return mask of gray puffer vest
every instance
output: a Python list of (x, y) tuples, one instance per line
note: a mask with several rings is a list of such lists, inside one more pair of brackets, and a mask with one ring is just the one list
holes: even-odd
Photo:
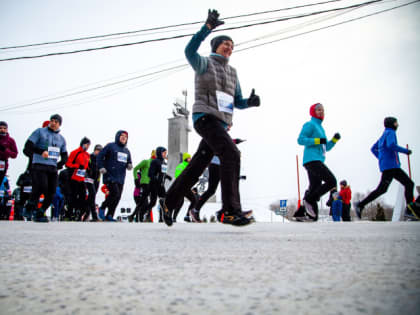
[(219, 111), (216, 94), (216, 91), (221, 91), (233, 97), (234, 99), (237, 81), (237, 74), (235, 69), (228, 65), (228, 60), (222, 56), (210, 55), (208, 58), (208, 64), (207, 71), (200, 75), (195, 74), (195, 102), (193, 106), (193, 113), (207, 113), (214, 116), (229, 125), (232, 123), (232, 114), (224, 111)]

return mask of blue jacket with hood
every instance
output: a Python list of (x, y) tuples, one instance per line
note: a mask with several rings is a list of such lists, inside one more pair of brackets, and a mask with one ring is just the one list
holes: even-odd
[(98, 155), (97, 160), (98, 169), (105, 168), (107, 172), (103, 176), (103, 180), (104, 184), (115, 183), (124, 184), (127, 169), (132, 163), (130, 151), (126, 148), (126, 144), (124, 145), (119, 141), (120, 137), (123, 132), (128, 133), (120, 129), (116, 134), (115, 138), (115, 142), (108, 143)]
[(407, 154), (408, 150), (398, 145), (397, 140), (396, 133), (394, 129), (390, 128), (385, 128), (384, 132), (378, 141), (372, 146), (371, 151), (379, 161), (379, 167), (381, 172), (390, 169), (400, 168), (399, 152)]

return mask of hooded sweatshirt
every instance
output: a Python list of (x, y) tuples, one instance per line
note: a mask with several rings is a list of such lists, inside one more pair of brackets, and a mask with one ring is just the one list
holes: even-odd
[(103, 176), (103, 182), (106, 184), (111, 183), (115, 183), (124, 184), (127, 169), (132, 163), (130, 151), (126, 148), (126, 144), (122, 144), (119, 139), (122, 133), (128, 133), (120, 129), (116, 134), (114, 142), (108, 143), (98, 155), (97, 160), (98, 169), (105, 168), (107, 172)]
[(7, 132), (5, 135), (0, 135), (0, 144), (4, 147), (4, 151), (0, 150), (0, 171), (2, 171), (6, 173), (8, 168), (8, 160), (9, 158), (13, 158), (13, 159), (17, 157), (18, 152), (15, 141), (12, 137), (11, 138)]

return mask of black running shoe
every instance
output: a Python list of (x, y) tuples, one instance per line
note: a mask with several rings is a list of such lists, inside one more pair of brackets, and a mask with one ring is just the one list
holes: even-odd
[(242, 214), (242, 212), (231, 214), (232, 213), (227, 213), (222, 210), (221, 210), (217, 212), (216, 213), (216, 217), (219, 222), (225, 224), (229, 224), (235, 226), (245, 226), (255, 222), (254, 217), (248, 218)]
[(408, 204), (407, 207), (415, 217), (419, 220), (420, 220), (420, 204), (419, 204), (416, 202), (412, 202)]
[(47, 217), (42, 209), (37, 209), (39, 210), (35, 210), (33, 218), (34, 223), (35, 222), (48, 223), (49, 221), (48, 217)]
[(405, 220), (410, 221), (419, 221), (412, 213), (408, 208), (407, 206), (404, 216)]
[(194, 209), (192, 209), (191, 211), (190, 209), (189, 216), (192, 222), (197, 223), (201, 223), (202, 221), (200, 219), (199, 211), (197, 211)]
[(163, 216), (163, 220), (167, 226), (172, 226), (173, 223), (172, 218), (172, 211), (168, 209), (165, 202), (165, 198), (159, 198), (159, 204), (162, 210)]

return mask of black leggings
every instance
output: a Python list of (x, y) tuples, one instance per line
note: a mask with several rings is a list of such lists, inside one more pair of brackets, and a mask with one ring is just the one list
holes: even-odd
[(239, 187), (240, 153), (233, 141), (218, 119), (210, 115), (205, 115), (197, 120), (194, 125), (195, 130), (202, 137), (197, 150), (188, 165), (171, 186), (167, 192), (166, 203), (169, 209), (174, 209), (181, 203), (183, 198), (198, 180), (199, 177), (210, 163), (214, 155), (218, 156), (221, 162), (220, 167), (221, 171), (220, 173), (222, 197), (222, 208), (225, 212), (236, 213), (241, 212), (241, 208)]
[[(189, 216), (189, 212), (194, 208), (197, 201), (196, 195), (190, 190), (185, 196), (190, 202), (190, 204), (187, 210), (187, 211), (186, 215)], [(184, 200), (182, 200), (182, 204), (174, 209), (173, 214), (173, 219), (176, 221), (177, 216), (184, 202)]]
[(74, 181), (76, 180), (70, 180), (70, 199), (68, 203), (70, 215), (75, 217), (75, 219), (80, 220), (82, 215), (86, 210), (87, 203), (86, 198), (86, 186), (84, 182)]
[(86, 210), (86, 217), (84, 218), (88, 219), (88, 218), (91, 213), (93, 221), (98, 219), (96, 211), (96, 203), (95, 203), (97, 191), (95, 185), (91, 183), (86, 183), (86, 187), (88, 191), (88, 196)]
[(208, 168), (209, 172), (208, 183), (208, 188), (199, 198), (196, 206), (196, 210), (199, 211), (209, 198), (215, 194), (219, 183), (220, 181), (220, 166), (217, 164), (210, 164)]
[(382, 172), (381, 180), (377, 188), (373, 191), (363, 200), (358, 204), (362, 209), (365, 205), (374, 200), (386, 192), (393, 179), (395, 179), (401, 183), (405, 188), (405, 197), (407, 204), (413, 201), (414, 196), (413, 192), (414, 188), (414, 183), (404, 171), (400, 168), (396, 168), (392, 169), (389, 169)]
[(123, 184), (115, 183), (106, 183), (107, 186), (109, 190), (109, 194), (108, 196), (102, 204), (100, 208), (105, 211), (105, 208), (108, 208), (108, 211), (106, 215), (107, 216), (113, 217), (115, 212), (115, 210), (120, 200), (122, 194), (123, 188)]
[(315, 202), (319, 201), (321, 196), (322, 196), (333, 188), (337, 186), (337, 182), (335, 177), (325, 164), (320, 161), (313, 161), (308, 163), (304, 164), (304, 166), (308, 173), (309, 183), (309, 187), (305, 194), (304, 199), (309, 202)]
[(28, 203), (30, 210), (35, 210), (38, 204), (40, 196), (44, 193), (44, 199), (42, 203), (42, 209), (45, 211), (50, 206), (56, 191), (57, 183), (57, 172), (55, 168), (51, 168), (40, 166), (39, 170), (34, 164), (31, 171), (32, 181), (32, 191), (30, 199)]
[(148, 205), (148, 197), (150, 192), (149, 185), (150, 184), (141, 184), (140, 187), (140, 192), (139, 196), (135, 197), (134, 197), (136, 205), (136, 207), (134, 211), (131, 216), (133, 219), (138, 215), (140, 220), (138, 221), (143, 222), (143, 218), (145, 213), (146, 213)]

